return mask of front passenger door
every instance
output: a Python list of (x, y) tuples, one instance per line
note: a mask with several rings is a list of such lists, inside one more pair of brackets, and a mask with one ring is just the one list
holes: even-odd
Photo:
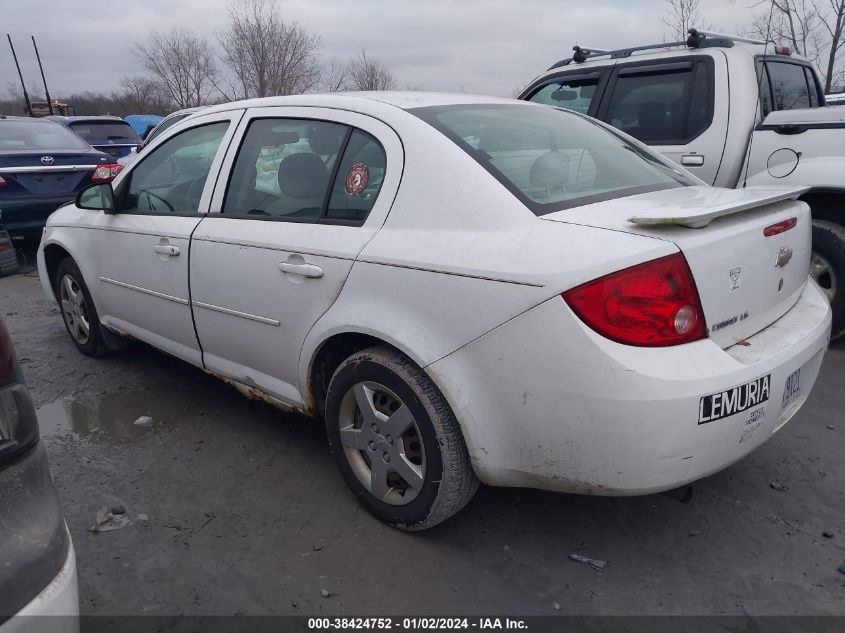
[(189, 241), (192, 233), (206, 212), (223, 155), (242, 110), (201, 117), (189, 128), (166, 134), (132, 164), (115, 185), (115, 213), (100, 216), (95, 225), (93, 246), (98, 264), (98, 293), (102, 322), (194, 364), (201, 364), (201, 357), (191, 316), (188, 272)]

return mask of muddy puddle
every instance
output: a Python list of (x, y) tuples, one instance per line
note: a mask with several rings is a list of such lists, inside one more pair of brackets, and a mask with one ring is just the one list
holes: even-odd
[(194, 401), (171, 387), (151, 388), (141, 391), (90, 395), (86, 394), (60, 399), (40, 407), (37, 411), (39, 425), (42, 436), (72, 433), (84, 438), (120, 441), (130, 441), (138, 439), (158, 429), (175, 426), (186, 417), (201, 414), (201, 409)]

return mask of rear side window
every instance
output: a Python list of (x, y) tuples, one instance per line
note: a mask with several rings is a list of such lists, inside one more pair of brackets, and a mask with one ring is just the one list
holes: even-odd
[(337, 173), (326, 213), (326, 218), (359, 222), (367, 217), (379, 193), (386, 169), (386, 155), (380, 143), (370, 135), (357, 129), (352, 132)]
[(314, 120), (273, 118), (256, 120), (251, 123), (245, 135), (236, 159), (222, 209), (222, 213), (263, 219), (272, 218), (296, 221), (316, 221), (324, 219), (341, 223), (360, 223), (366, 218), (374, 203), (384, 178), (386, 158), (380, 143), (367, 133), (338, 123)]
[(587, 117), (555, 108), (509, 105), (476, 104), (471, 105), (418, 108), (411, 111), (455, 142), (533, 212), (540, 215), (567, 208), (646, 192), (694, 184), (688, 177), (666, 160)]
[(585, 114), (590, 110), (596, 95), (600, 77), (599, 73), (586, 76), (562, 77), (543, 86), (531, 96), (528, 100), (535, 102), (559, 107)]
[(646, 143), (653, 144), (686, 144), (703, 132), (712, 122), (712, 76), (706, 63), (701, 61), (694, 63), (684, 63), (623, 68), (618, 73), (606, 113), (602, 118), (615, 127)]
[(786, 110), (810, 107), (810, 97), (805, 73), (802, 65), (790, 63), (768, 61), (767, 67), (774, 99), (775, 110)]
[(138, 140), (138, 136), (129, 124), (115, 121), (110, 121), (106, 122), (82, 122), (69, 124), (69, 127), (87, 141), (120, 140)]

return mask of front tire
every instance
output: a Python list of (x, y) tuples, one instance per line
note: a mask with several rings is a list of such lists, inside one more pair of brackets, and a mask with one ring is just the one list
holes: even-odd
[(349, 356), (334, 373), (328, 389), (325, 418), (330, 446), (346, 483), (364, 506), (381, 521), (404, 530), (423, 530), (442, 522), (462, 509), (476, 492), (479, 482), (472, 468), (459, 425), (444, 397), (422, 370), (405, 355), (385, 345), (373, 347)]
[(813, 220), (812, 250), (813, 250), (810, 269), (810, 275), (819, 285), (828, 297), (833, 312), (831, 338), (834, 339), (845, 334), (845, 228), (841, 225), (825, 220)]
[(107, 350), (94, 304), (83, 277), (73, 258), (67, 257), (59, 263), (54, 281), (54, 291), (67, 331), (78, 350), (87, 356), (96, 357), (102, 356)]

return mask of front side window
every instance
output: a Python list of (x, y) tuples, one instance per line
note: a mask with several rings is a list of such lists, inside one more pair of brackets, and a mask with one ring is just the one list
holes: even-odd
[(695, 184), (691, 179), (663, 158), (586, 117), (556, 108), (481, 104), (418, 108), (410, 111), (450, 138), (495, 177), (532, 211), (540, 215), (567, 208), (644, 192)]
[(356, 223), (363, 221), (373, 206), (384, 177), (386, 158), (381, 144), (366, 132), (337, 123), (313, 120), (272, 118), (253, 120), (246, 133), (235, 162), (222, 209), (223, 214), (302, 221), (329, 220)]
[(803, 65), (791, 63), (769, 61), (766, 65), (771, 84), (771, 88), (774, 96), (774, 110), (785, 110), (810, 107), (810, 97)]
[(145, 156), (135, 165), (122, 183), (117, 197), (120, 201), (117, 209), (122, 212), (191, 214), (199, 212), (199, 204), (212, 163), (229, 125), (227, 121), (204, 125), (186, 130), (169, 139)]
[(646, 143), (653, 144), (686, 144), (705, 130), (709, 125), (712, 118), (712, 97), (707, 66), (702, 62), (697, 63), (623, 69), (616, 80), (607, 111), (603, 119), (615, 127)]
[(185, 113), (183, 114), (179, 114), (168, 117), (152, 130), (145, 140), (145, 144), (149, 144), (153, 139), (177, 123), (191, 114), (192, 113)]
[(589, 111), (597, 91), (600, 76), (596, 74), (587, 76), (569, 77), (563, 77), (543, 86), (529, 98), (530, 101), (560, 107), (585, 114)]

